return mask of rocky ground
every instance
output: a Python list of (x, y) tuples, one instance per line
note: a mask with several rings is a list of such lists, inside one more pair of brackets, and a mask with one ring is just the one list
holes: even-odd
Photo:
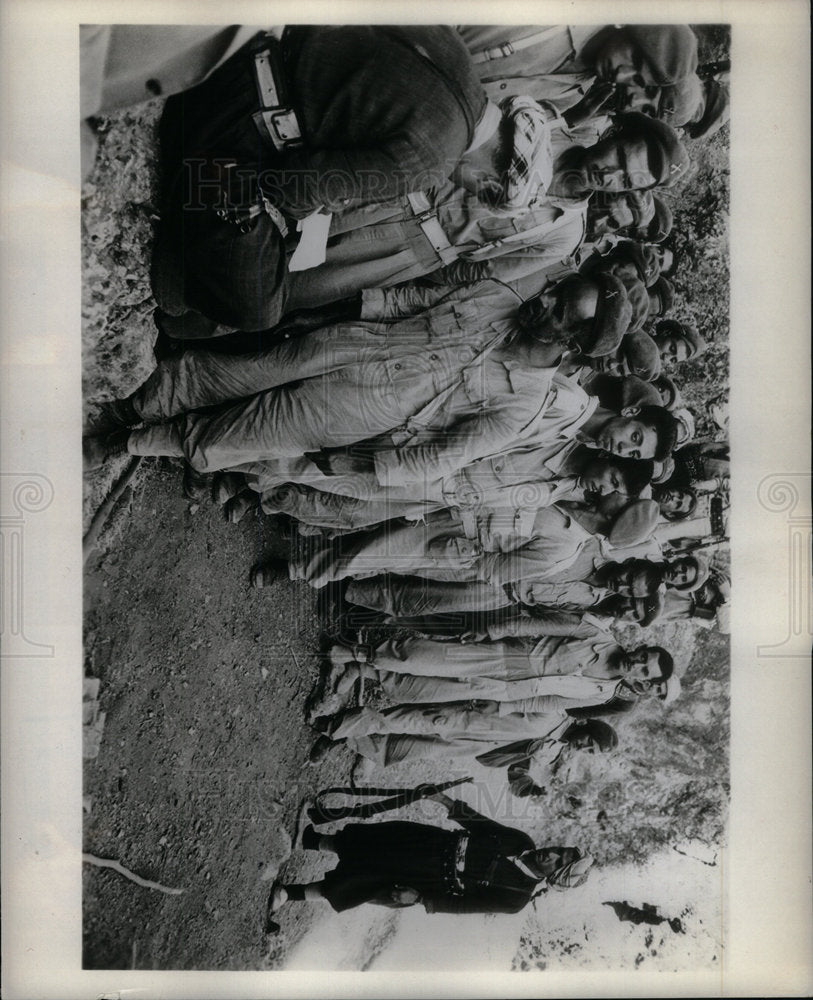
[[(120, 862), (140, 875), (184, 892), (175, 896), (135, 886), (118, 874), (89, 865), (84, 866), (84, 965), (89, 968), (148, 969), (404, 968), (420, 947), (427, 967), (450, 968), (458, 960), (498, 969), (597, 965), (636, 968), (644, 960), (668, 968), (716, 962), (719, 935), (708, 930), (719, 914), (719, 875), (714, 854), (701, 861), (676, 854), (665, 842), (672, 833), (652, 825), (623, 782), (645, 768), (649, 747), (630, 734), (631, 751), (615, 764), (618, 795), (552, 802), (516, 819), (519, 825), (553, 838), (573, 837), (596, 853), (606, 869), (592, 880), (587, 909), (569, 896), (515, 919), (466, 918), (471, 934), (445, 919), (369, 908), (334, 918), (324, 906), (292, 905), (283, 913), (281, 936), (265, 939), (262, 918), (270, 885), (279, 867), (293, 880), (317, 878), (326, 863), (293, 847), (303, 801), (328, 785), (346, 784), (353, 758), (340, 748), (315, 767), (306, 762), (314, 734), (305, 723), (306, 701), (320, 669), (319, 651), (332, 622), (306, 585), (280, 581), (261, 593), (248, 588), (248, 569), (263, 555), (284, 553), (288, 544), (275, 523), (249, 515), (238, 526), (226, 524), (214, 504), (183, 499), (179, 464), (145, 459), (100, 528), (87, 558), (85, 582), (85, 675), (100, 679), (100, 708), (105, 715), (100, 752), (85, 764), (85, 851)], [(97, 402), (131, 392), (154, 366), (149, 267), (154, 218), (156, 104), (100, 122), (100, 154), (83, 196), (83, 333), (86, 416), (91, 419)], [(727, 717), (727, 644), (720, 636), (702, 638), (702, 657), (693, 657), (694, 634), (672, 627), (668, 639), (677, 650), (679, 666), (705, 698), (687, 701), (685, 725), (725, 745)], [(621, 921), (603, 902), (629, 898), (636, 907), (653, 902), (662, 914), (683, 920), (685, 933)], [(127, 464), (124, 459), (86, 480), (85, 530)], [(634, 785), (660, 816), (681, 786), (676, 778), (648, 784), (646, 775)], [(650, 823), (665, 854), (645, 845), (649, 869), (627, 849), (637, 823)], [(444, 774), (412, 767), (376, 780), (406, 786)], [(712, 834), (718, 837), (726, 806), (712, 801)], [(476, 942), (470, 955), (453, 943), (465, 937)], [(411, 814), (437, 820), (430, 805)], [(725, 780), (725, 752), (716, 765)]]

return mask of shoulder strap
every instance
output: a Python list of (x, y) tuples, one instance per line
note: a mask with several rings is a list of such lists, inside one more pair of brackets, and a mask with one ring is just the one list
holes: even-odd
[[(494, 250), (504, 246), (511, 248), (510, 244), (519, 243), (533, 245), (533, 239), (544, 234), (551, 224), (550, 220), (503, 238), (491, 241), (469, 251), (461, 251), (459, 255), (462, 259), (473, 261), (483, 259)], [(566, 209), (558, 208), (561, 216)]]
[(566, 26), (557, 25), (543, 29), (522, 39), (511, 42), (507, 41), (496, 46), (472, 54), (472, 63), (480, 64), (509, 56), (516, 52), (539, 44), (568, 30)]

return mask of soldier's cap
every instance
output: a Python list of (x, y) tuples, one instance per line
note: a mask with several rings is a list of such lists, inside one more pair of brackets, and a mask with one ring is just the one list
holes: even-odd
[(650, 298), (658, 299), (658, 311), (660, 315), (665, 315), (671, 308), (674, 302), (674, 286), (670, 280), (660, 275), (648, 290)]
[(675, 471), (675, 461), (671, 456), (667, 456), (663, 461), (654, 461), (655, 468), (653, 472), (652, 483), (655, 484), (665, 483), (671, 478)]
[(648, 165), (656, 181), (649, 187), (671, 187), (687, 173), (690, 163), (688, 154), (678, 135), (671, 126), (659, 120), (637, 112), (628, 112), (615, 116), (615, 134), (620, 140), (624, 138), (642, 140), (647, 144)]
[(641, 279), (648, 288), (656, 282), (660, 275), (660, 260), (657, 251), (654, 246), (645, 244), (640, 247), (641, 253), (641, 262), (642, 268)]
[(661, 199), (653, 194), (653, 200), (654, 214), (647, 231), (647, 240), (651, 243), (660, 243), (669, 236), (672, 230), (674, 221), (672, 212), (668, 205)]
[(661, 395), (652, 383), (646, 381), (635, 375), (620, 376), (622, 407), (633, 406), (663, 406)]
[(664, 597), (662, 591), (659, 590), (654, 593), (640, 598), (633, 598), (633, 606), (637, 623), (643, 628), (653, 623), (661, 615), (664, 605)]
[(624, 286), (632, 309), (632, 313), (627, 332), (632, 332), (641, 329), (648, 316), (650, 302), (648, 290), (642, 281), (622, 272), (618, 276)]
[(661, 88), (658, 110), (658, 117), (675, 128), (683, 126), (690, 121), (702, 111), (705, 101), (703, 84), (697, 75), (693, 73), (679, 81)]
[(624, 266), (630, 264), (634, 267), (640, 280), (648, 287), (655, 283), (660, 274), (660, 263), (657, 251), (654, 246), (639, 243), (632, 239), (627, 239), (618, 243), (616, 247), (607, 255), (605, 259), (598, 262), (597, 269), (615, 272), (616, 265)]
[(683, 405), (679, 407), (673, 407), (670, 411), (677, 421), (677, 438), (675, 446), (675, 450), (679, 449), (687, 444), (694, 438), (695, 432), (695, 418), (689, 409)]
[(633, 570), (630, 581), (630, 589), (632, 597), (638, 599), (653, 595), (661, 589), (663, 579), (664, 565), (645, 559), (633, 559)]
[(673, 673), (665, 682), (665, 692), (660, 699), (664, 705), (670, 704), (678, 698), (682, 689), (681, 681), (677, 675)]
[(684, 339), (689, 349), (688, 360), (694, 360), (705, 352), (707, 348), (707, 343), (693, 323), (683, 322), (672, 319), (665, 319), (657, 322), (654, 337), (669, 336)]
[(653, 81), (660, 86), (672, 84), (695, 72), (698, 65), (698, 47), (697, 38), (687, 25), (624, 25), (624, 32), (633, 40), (647, 64)]
[(631, 373), (648, 382), (657, 377), (661, 371), (661, 363), (659, 351), (657, 345), (650, 335), (641, 329), (628, 334), (623, 338), (620, 349)]
[(689, 121), (684, 127), (685, 133), (692, 139), (704, 138), (712, 135), (728, 122), (730, 115), (730, 98), (728, 85), (711, 78), (704, 81), (704, 104), (699, 114), (694, 121)]
[(593, 342), (589, 345), (581, 345), (582, 352), (591, 357), (598, 357), (613, 353), (617, 350), (630, 324), (633, 312), (624, 284), (617, 276), (599, 272), (591, 277), (598, 287), (599, 293), (594, 320), (591, 333)]
[(617, 547), (627, 547), (644, 541), (649, 538), (658, 523), (660, 512), (659, 505), (652, 499), (638, 499), (631, 502), (617, 515), (607, 536), (610, 545)]

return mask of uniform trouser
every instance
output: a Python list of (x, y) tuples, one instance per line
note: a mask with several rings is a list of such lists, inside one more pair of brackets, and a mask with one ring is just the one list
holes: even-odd
[(127, 447), (131, 454), (184, 457), (197, 472), (214, 472), (264, 460), (299, 456), (325, 448), (342, 447), (398, 427), (439, 391), (425, 372), (425, 361), (406, 359), (400, 364), (398, 380), (390, 378), (386, 366), (374, 364), (339, 369), (322, 376), (280, 386), (223, 407), (214, 413), (186, 413), (166, 423), (131, 431)]
[(527, 725), (527, 731), (514, 730), (496, 711), (476, 709), (463, 705), (401, 706), (381, 712), (367, 708), (347, 711), (332, 734), (332, 739), (345, 739), (348, 745), (358, 753), (385, 764), (415, 757), (473, 757), (494, 746), (509, 743), (523, 737), (544, 737), (562, 722), (562, 712), (554, 712), (539, 718), (534, 726)]
[(258, 175), (284, 168), (284, 160), (271, 144), (261, 139), (251, 117), (258, 107), (257, 88), (249, 50), (244, 46), (198, 86), (170, 98), (165, 104), (160, 127), (162, 171), (162, 220), (155, 253), (152, 279), (154, 294), (160, 306), (173, 316), (192, 311), (228, 328), (249, 331), (264, 330), (276, 324), (283, 313), (286, 293), (287, 247), (278, 226), (266, 213), (237, 225), (217, 215), (219, 209), (233, 208), (244, 214), (259, 197)]
[[(286, 310), (286, 293), (287, 256), (285, 242), (275, 223), (266, 214), (258, 215), (248, 233), (220, 218), (210, 206), (202, 210), (184, 213), (182, 237), (170, 232), (162, 235), (159, 251), (163, 264), (156, 263), (156, 267), (180, 267), (181, 295), (188, 329), (180, 332), (189, 339), (222, 335), (230, 330), (263, 331), (276, 326)], [(160, 303), (167, 306), (171, 315), (177, 315), (180, 309), (171, 305), (167, 295), (159, 292), (160, 278), (156, 276), (152, 279)], [(174, 255), (180, 263), (171, 261)]]
[[(497, 703), (488, 702), (476, 707), (466, 702), (434, 705), (412, 706), (399, 706), (381, 711), (368, 708), (353, 709), (346, 712), (331, 734), (334, 739), (380, 734), (401, 734), (427, 736), (439, 735), (444, 738), (469, 738), (475, 741), (481, 739), (490, 742), (499, 741), (508, 742), (524, 737), (546, 736), (547, 715), (531, 721), (525, 717), (500, 716)], [(549, 714), (552, 728), (561, 721), (562, 712), (552, 710)], [(539, 728), (546, 731), (537, 732)]]
[(443, 582), (416, 577), (388, 576), (377, 576), (369, 579), (351, 581), (345, 595), (348, 602), (386, 613), (396, 619), (403, 617), (417, 617), (449, 612), (488, 612), (511, 606), (513, 602), (502, 586), (473, 582)]
[(379, 670), (377, 677), (384, 691), (388, 697), (400, 704), (428, 704), (464, 701), (470, 699), (484, 699), (501, 701), (514, 699), (505, 681), (495, 678), (413, 675)]
[(401, 517), (417, 521), (438, 508), (436, 504), (422, 501), (370, 500), (326, 492), (303, 484), (291, 482), (267, 489), (261, 495), (262, 510), (268, 514), (283, 513), (304, 524), (324, 529), (323, 533), (329, 537), (342, 532), (352, 531), (377, 525)]
[[(376, 669), (390, 673), (425, 677), (465, 679), (492, 679), (501, 682), (512, 679), (522, 679), (541, 675), (544, 664), (531, 658), (528, 644), (522, 641), (503, 641), (462, 644), (450, 642), (441, 642), (415, 637), (387, 639), (376, 648), (374, 659)], [(489, 695), (477, 695), (477, 697), (492, 697)]]
[(384, 571), (417, 575), (431, 579), (477, 581), (483, 549), (478, 542), (467, 538), (460, 519), (450, 512), (441, 512), (425, 523), (413, 524), (385, 525), (344, 546), (343, 553), (327, 541), (305, 562), (291, 564), (291, 579), (304, 579), (314, 587), (350, 577), (359, 578), (379, 575)]
[(399, 345), (395, 343), (390, 351), (388, 339), (380, 333), (380, 324), (364, 324), (359, 322), (326, 324), (303, 335), (285, 339), (238, 353), (204, 350), (187, 351), (180, 356), (163, 359), (147, 379), (129, 398), (136, 413), (147, 423), (158, 423), (191, 411), (243, 400), (270, 389), (321, 377), (326, 379), (343, 369), (346, 375), (340, 384), (348, 380), (352, 372), (373, 374), (376, 370), (372, 366), (392, 356), (397, 363), (406, 364), (401, 357), (395, 358)]
[(500, 745), (464, 740), (446, 739), (436, 736), (412, 736), (403, 734), (381, 735), (373, 735), (347, 738), (347, 744), (350, 749), (382, 766), (408, 761), (423, 759), (453, 760), (460, 759), (470, 762), (477, 754)]

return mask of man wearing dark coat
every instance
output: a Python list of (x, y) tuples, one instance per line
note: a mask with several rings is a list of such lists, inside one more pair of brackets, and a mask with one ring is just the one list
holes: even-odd
[[(592, 858), (571, 847), (545, 847), (537, 849), (529, 835), (479, 814), (464, 802), (439, 793), (431, 797), (448, 809), (448, 816), (462, 828), (456, 831), (414, 822), (350, 823), (333, 836), (319, 835), (312, 826), (304, 829), (302, 845), (306, 850), (330, 850), (339, 856), (339, 864), (320, 881), (304, 885), (277, 883), (272, 891), (268, 908), (269, 918), (287, 901), (326, 899), (334, 910), (342, 911), (368, 902), (397, 908), (421, 903), (428, 912), (471, 913), (516, 913), (523, 909), (532, 898), (549, 885), (568, 889), (585, 883)], [(270, 919), (268, 932), (279, 930), (277, 923)]]
[(296, 224), (319, 210), (328, 213), (393, 199), (446, 179), (473, 140), (487, 101), (464, 44), (451, 28), (436, 26), (289, 26), (280, 41), (263, 32), (243, 47), (199, 85), (168, 99), (161, 122), (163, 185), (162, 225), (153, 271), (153, 288), (160, 306), (173, 317), (190, 312), (231, 327), (255, 332), (275, 325), (281, 312), (287, 249), (296, 236)]

